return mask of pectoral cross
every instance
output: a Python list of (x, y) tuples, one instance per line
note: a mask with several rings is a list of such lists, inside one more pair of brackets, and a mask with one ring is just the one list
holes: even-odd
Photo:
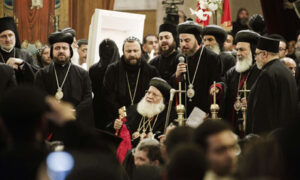
[[(247, 106), (242, 106), (243, 120), (243, 130), (245, 133), (246, 125), (246, 116)], [(244, 93), (244, 98), (247, 99), (247, 93), (250, 93), (250, 90), (247, 90), (247, 84), (245, 80), (243, 87), (243, 90), (240, 90), (238, 91)]]

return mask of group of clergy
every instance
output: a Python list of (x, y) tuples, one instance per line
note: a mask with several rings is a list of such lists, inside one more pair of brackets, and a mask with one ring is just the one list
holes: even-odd
[[(72, 34), (62, 31), (52, 33), (48, 38), (50, 46), (50, 56), (53, 61), (50, 65), (40, 69), (34, 66), (32, 56), (20, 47), (16, 26), (13, 19), (9, 17), (0, 18), (0, 56), (1, 60), (0, 69), (0, 92), (2, 96), (7, 89), (22, 84), (34, 84), (48, 94), (53, 96), (59, 101), (65, 101), (73, 104), (77, 117), (77, 121), (88, 126), (103, 129), (109, 129), (118, 134), (123, 124), (127, 124), (132, 140), (153, 137), (164, 132), (167, 113), (167, 105), (171, 106), (169, 123), (173, 123), (176, 118), (175, 105), (180, 101), (177, 95), (174, 103), (168, 105), (171, 88), (178, 89), (180, 83), (185, 91), (181, 100), (185, 107), (185, 117), (189, 116), (196, 106), (209, 115), (213, 94), (217, 94), (217, 100), (220, 106), (219, 116), (231, 123), (236, 133), (242, 136), (251, 133), (265, 133), (291, 124), (296, 118), (298, 99), (296, 82), (290, 71), (279, 60), (279, 41), (268, 37), (262, 36), (251, 30), (241, 30), (235, 36), (237, 53), (236, 57), (224, 51), (224, 43), (228, 34), (222, 27), (215, 25), (209, 25), (203, 28), (192, 20), (176, 25), (165, 22), (159, 28), (159, 44), (160, 54), (148, 63), (143, 56), (141, 43), (138, 38), (131, 36), (125, 39), (122, 49), (123, 54), (120, 58), (116, 44), (110, 39), (104, 39), (99, 46), (100, 61), (90, 67), (89, 72), (71, 63), (73, 38)], [(123, 106), (127, 107), (127, 121), (122, 121), (119, 117), (119, 109)], [(216, 88), (212, 87), (213, 81), (217, 82)]]

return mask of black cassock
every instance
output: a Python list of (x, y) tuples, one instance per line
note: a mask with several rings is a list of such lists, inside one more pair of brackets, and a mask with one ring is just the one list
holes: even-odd
[[(39, 69), (33, 65), (34, 59), (33, 61), (33, 57), (26, 51), (18, 48), (15, 48), (10, 52), (9, 53), (4, 51), (0, 48), (0, 52), (3, 57), (3, 60), (1, 56), (0, 62), (2, 63), (6, 63), (9, 58), (19, 58), (23, 60), (24, 60), (24, 64), (17, 70), (15, 70), (15, 73), (18, 85), (19, 84), (34, 83), (35, 76), (35, 72)], [(4, 58), (4, 62), (3, 61)]]
[(105, 74), (104, 81), (103, 90), (105, 95), (106, 109), (109, 117), (108, 118), (109, 123), (114, 122), (115, 119), (118, 118), (118, 109), (124, 106), (128, 107), (131, 105), (131, 101), (129, 93), (128, 84), (126, 77), (126, 71), (127, 73), (132, 95), (133, 98), (138, 74), (138, 72), (140, 67), (140, 75), (133, 104), (138, 103), (144, 96), (146, 91), (149, 87), (149, 83), (152, 78), (159, 76), (156, 68), (150, 65), (142, 58), (141, 62), (139, 66), (131, 66), (126, 64), (123, 57), (122, 57), (120, 61), (109, 65), (109, 66)]
[(150, 65), (152, 65), (156, 67), (161, 77), (162, 78), (168, 82), (169, 82), (171, 77), (176, 71), (178, 62), (178, 57), (179, 53), (176, 49), (171, 55), (167, 57), (160, 55), (156, 57), (150, 61)]
[[(238, 89), (241, 90), (244, 88), (244, 83), (246, 80), (246, 87), (249, 91), (256, 81), (260, 73), (260, 71), (255, 64), (248, 70), (242, 73), (237, 72), (233, 66), (230, 70), (228, 70), (224, 77), (225, 81), (224, 82), (224, 98), (222, 104), (223, 104), (221, 108), (221, 116), (231, 124), (237, 134), (241, 133), (238, 127), (239, 124), (242, 123), (237, 120), (243, 117), (242, 116), (241, 112), (237, 113), (234, 109), (234, 103), (236, 102), (238, 93)], [(240, 98), (244, 98), (244, 93), (239, 92)], [(249, 93), (246, 94), (249, 95)]]
[[(189, 116), (195, 106), (199, 108), (207, 113), (211, 112), (210, 111), (210, 107), (209, 88), (213, 83), (213, 81), (219, 82), (220, 79), (222, 68), (221, 62), (219, 56), (215, 53), (208, 49), (204, 47), (203, 52), (195, 79), (193, 86), (194, 86), (195, 94), (191, 102), (187, 97), (187, 105), (185, 105), (187, 116)], [(196, 69), (197, 63), (199, 59), (200, 52), (202, 48), (198, 48), (200, 49), (192, 56), (187, 58), (186, 62), (188, 65), (189, 74), (190, 78), (191, 83)], [(175, 73), (171, 78), (171, 84), (174, 88), (178, 89), (178, 84), (179, 80), (175, 79)], [(188, 78), (188, 74), (186, 74), (186, 82), (187, 90), (189, 85)], [(184, 97), (182, 102), (185, 102)]]
[(105, 99), (106, 94), (103, 91), (103, 82), (106, 69), (107, 69), (108, 65), (103, 64), (103, 61), (99, 60), (101, 61), (97, 63), (90, 67), (89, 71), (89, 75), (92, 82), (92, 88), (94, 95), (93, 101), (94, 115), (94, 119), (96, 127), (100, 129), (105, 129), (106, 126), (108, 122), (107, 123), (108, 116), (107, 118), (107, 113), (105, 107), (106, 106)]
[(118, 50), (118, 48), (114, 41), (108, 39), (104, 39), (99, 46), (99, 52), (100, 60), (89, 68), (89, 74), (92, 84), (92, 89), (94, 96), (93, 100), (94, 118), (96, 128), (102, 129), (106, 129), (105, 128), (108, 122), (107, 123), (108, 116), (107, 118), (107, 113), (105, 109), (106, 104), (105, 102), (105, 98), (103, 98), (107, 95), (103, 93), (103, 83), (105, 72), (109, 64), (120, 60), (120, 56)]
[[(127, 120), (126, 124), (128, 129), (129, 130), (131, 135), (137, 131), (142, 120), (143, 116), (138, 113), (137, 110), (137, 104), (136, 104), (132, 106), (131, 106), (126, 110), (127, 114)], [(167, 104), (165, 108), (158, 116), (153, 117), (151, 122), (152, 132), (157, 135), (162, 135), (160, 134), (164, 133), (165, 124), (167, 112)], [(169, 124), (174, 121), (177, 117), (177, 115), (174, 109), (172, 108), (170, 115)], [(135, 146), (137, 145), (140, 138), (134, 139), (132, 138), (133, 145)], [(146, 133), (149, 133), (149, 127), (147, 131)], [(156, 117), (157, 119), (155, 123), (155, 121)], [(139, 132), (142, 133), (142, 130)], [(147, 117), (146, 120), (148, 119)]]
[(247, 122), (246, 133), (263, 133), (271, 131), (277, 128), (281, 128), (286, 126), (293, 122), (295, 117), (297, 102), (297, 88), (295, 80), (292, 75), (290, 71), (282, 64), (278, 59), (271, 61), (264, 66), (260, 74), (249, 95), (247, 114)]
[(17, 86), (17, 84), (14, 69), (9, 66), (5, 64), (0, 64), (0, 99), (1, 99), (6, 91), (10, 88)]
[[(73, 104), (76, 110), (77, 118), (78, 122), (85, 124), (88, 126), (93, 127), (94, 125), (93, 119), (92, 98), (92, 93), (91, 82), (89, 78), (88, 72), (78, 66), (72, 64), (70, 68), (69, 73), (66, 79), (65, 83), (62, 88), (64, 93), (62, 100)], [(56, 69), (59, 82), (60, 87), (66, 74), (69, 64), (63, 66), (53, 63), (48, 66), (38, 71), (36, 78), (36, 85), (38, 86), (49, 94), (54, 96), (56, 93), (58, 88), (57, 85), (54, 70), (54, 64)]]
[(229, 69), (234, 66), (235, 66), (236, 62), (236, 59), (230, 54), (225, 52), (221, 52), (219, 56), (220, 56), (220, 58), (222, 65), (222, 76), (224, 76)]

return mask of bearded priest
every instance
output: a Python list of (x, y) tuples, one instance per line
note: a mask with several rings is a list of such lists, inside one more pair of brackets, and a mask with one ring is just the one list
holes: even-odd
[[(165, 125), (167, 110), (167, 106), (170, 94), (171, 87), (165, 80), (155, 77), (150, 80), (148, 89), (144, 97), (140, 101), (140, 102), (132, 106), (127, 109), (127, 120), (126, 125), (130, 132), (133, 146), (137, 145), (140, 140), (147, 138), (153, 138), (163, 133)], [(114, 128), (117, 132), (121, 127), (123, 122), (117, 118), (114, 123)], [(171, 111), (170, 120), (171, 123), (176, 117), (175, 111)]]
[[(228, 70), (222, 83), (217, 83), (216, 93), (218, 93), (219, 100), (222, 99), (221, 105), (222, 104), (220, 113), (222, 117), (230, 123), (234, 129), (235, 133), (236, 133), (240, 136), (244, 136), (244, 132), (241, 128), (243, 123), (241, 108), (242, 98), (244, 98), (244, 93), (238, 91), (244, 89), (244, 83), (246, 83), (246, 89), (249, 91), (254, 84), (260, 73), (260, 71), (257, 67), (254, 58), (255, 51), (259, 37), (259, 34), (253, 31), (249, 30), (242, 30), (237, 33), (235, 38), (237, 43), (236, 47), (237, 53), (237, 61), (235, 66)], [(210, 88), (210, 93), (212, 96), (214, 88)]]

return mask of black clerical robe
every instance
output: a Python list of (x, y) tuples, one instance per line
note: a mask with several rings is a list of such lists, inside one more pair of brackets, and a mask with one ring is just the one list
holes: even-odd
[[(195, 106), (199, 108), (207, 113), (211, 112), (210, 111), (210, 106), (209, 89), (211, 85), (214, 81), (218, 82), (220, 79), (222, 68), (221, 62), (219, 56), (215, 53), (205, 47), (204, 46), (203, 52), (194, 82), (193, 87), (194, 85), (195, 95), (190, 102), (188, 98), (187, 98), (185, 106), (186, 110), (186, 115), (189, 116)], [(193, 56), (186, 58), (186, 63), (188, 64), (188, 68), (190, 79), (191, 83), (196, 70), (197, 63), (199, 60), (200, 52), (203, 47), (201, 47)], [(181, 79), (176, 79), (174, 74), (171, 78), (171, 84), (174, 88), (178, 89), (178, 83)], [(188, 79), (188, 74), (186, 74), (186, 85), (187, 89), (189, 84)], [(182, 102), (185, 103), (184, 97)]]
[(10, 88), (17, 86), (17, 83), (14, 70), (9, 66), (5, 64), (0, 64), (0, 98), (2, 98), (5, 92)]
[(269, 62), (264, 66), (255, 84), (251, 90), (249, 97), (247, 109), (247, 125), (246, 129), (247, 133), (265, 133), (273, 130), (277, 128), (281, 128), (286, 126), (293, 122), (295, 117), (297, 102), (297, 88), (296, 83), (290, 71), (277, 59)]
[(93, 101), (94, 119), (96, 128), (102, 129), (106, 129), (105, 128), (108, 122), (107, 119), (108, 119), (106, 110), (105, 105), (106, 107), (105, 98), (106, 94), (104, 94), (103, 89), (103, 83), (105, 72), (107, 68), (108, 65), (103, 64), (99, 62), (90, 67), (89, 71), (89, 75), (92, 83), (92, 89), (94, 96)]
[[(244, 82), (246, 82), (246, 87), (249, 91), (256, 81), (260, 73), (260, 71), (257, 67), (255, 63), (250, 69), (242, 73), (237, 72), (233, 66), (225, 75), (225, 79), (223, 88), (224, 98), (222, 102), (221, 110), (223, 119), (227, 120), (232, 126), (234, 129), (235, 133), (241, 135), (242, 132), (240, 131), (239, 126), (243, 123), (237, 120), (242, 118), (242, 116), (241, 112), (237, 113), (234, 109), (234, 103), (236, 102), (238, 93), (238, 89), (240, 90), (244, 88)], [(244, 97), (244, 93), (239, 93), (241, 99)], [(247, 93), (248, 97), (249, 93)]]
[[(80, 67), (72, 64), (70, 68), (69, 73), (64, 84), (62, 88), (64, 96), (62, 100), (73, 104), (76, 110), (77, 118), (78, 121), (89, 126), (94, 126), (93, 118), (92, 99), (92, 91), (90, 79), (87, 71)], [(36, 78), (36, 85), (45, 91), (50, 95), (55, 95), (58, 89), (54, 71), (54, 66), (55, 66), (57, 73), (59, 83), (60, 87), (62, 83), (67, 71), (69, 64), (63, 66), (53, 63), (48, 66), (38, 71)]]
[[(127, 120), (126, 124), (128, 129), (129, 130), (131, 135), (137, 131), (139, 127), (140, 123), (142, 127), (142, 125), (141, 123), (143, 116), (137, 112), (137, 104), (136, 104), (132, 106), (131, 106), (126, 110), (127, 114)], [(167, 112), (167, 104), (165, 108), (159, 115), (153, 117), (151, 121), (152, 132), (155, 134), (159, 135), (164, 133), (165, 124)], [(177, 117), (177, 115), (173, 107), (170, 114), (169, 124), (174, 121)], [(133, 146), (135, 146), (138, 144), (139, 140), (139, 138), (135, 139), (132, 138)], [(149, 127), (146, 132), (147, 133), (149, 133)], [(147, 120), (149, 118), (145, 117), (143, 117)], [(140, 132), (141, 134), (142, 132), (142, 128)]]
[[(136, 90), (135, 98), (134, 96), (133, 105), (139, 102), (145, 94), (145, 92), (149, 87), (149, 83), (152, 78), (159, 76), (156, 68), (150, 65), (143, 59), (141, 61), (139, 66), (131, 66), (126, 64), (123, 57), (122, 57), (120, 61), (112, 64), (109, 66), (105, 74), (103, 87), (104, 95), (105, 93), (106, 110), (108, 114), (108, 119), (109, 123), (113, 122), (118, 116), (118, 109), (123, 106), (127, 107), (131, 105), (131, 102), (128, 85), (129, 84), (132, 96), (133, 97)], [(137, 87), (135, 90), (137, 80), (138, 72), (140, 68), (140, 74)], [(126, 71), (128, 76), (128, 82), (126, 76)]]
[(170, 55), (166, 57), (162, 55), (157, 56), (150, 61), (150, 65), (152, 65), (156, 67), (161, 77), (162, 78), (168, 82), (170, 82), (169, 81), (171, 77), (176, 71), (178, 62), (178, 58), (179, 52), (176, 50)]
[[(9, 58), (19, 58), (23, 60), (24, 60), (24, 64), (20, 66), (18, 70), (15, 70), (15, 73), (18, 84), (33, 83), (34, 83), (35, 75), (36, 70), (37, 72), (37, 66), (36, 68), (33, 64), (34, 61), (32, 56), (26, 51), (22, 49), (16, 48), (14, 48), (11, 52), (7, 52), (3, 51), (0, 47), (1, 58), (0, 62), (2, 63), (6, 63), (7, 62)], [(3, 60), (2, 58), (3, 56)]]
[(219, 56), (220, 56), (220, 58), (222, 65), (222, 76), (224, 76), (228, 70), (234, 66), (235, 66), (236, 62), (236, 59), (230, 54), (225, 52), (221, 52)]

